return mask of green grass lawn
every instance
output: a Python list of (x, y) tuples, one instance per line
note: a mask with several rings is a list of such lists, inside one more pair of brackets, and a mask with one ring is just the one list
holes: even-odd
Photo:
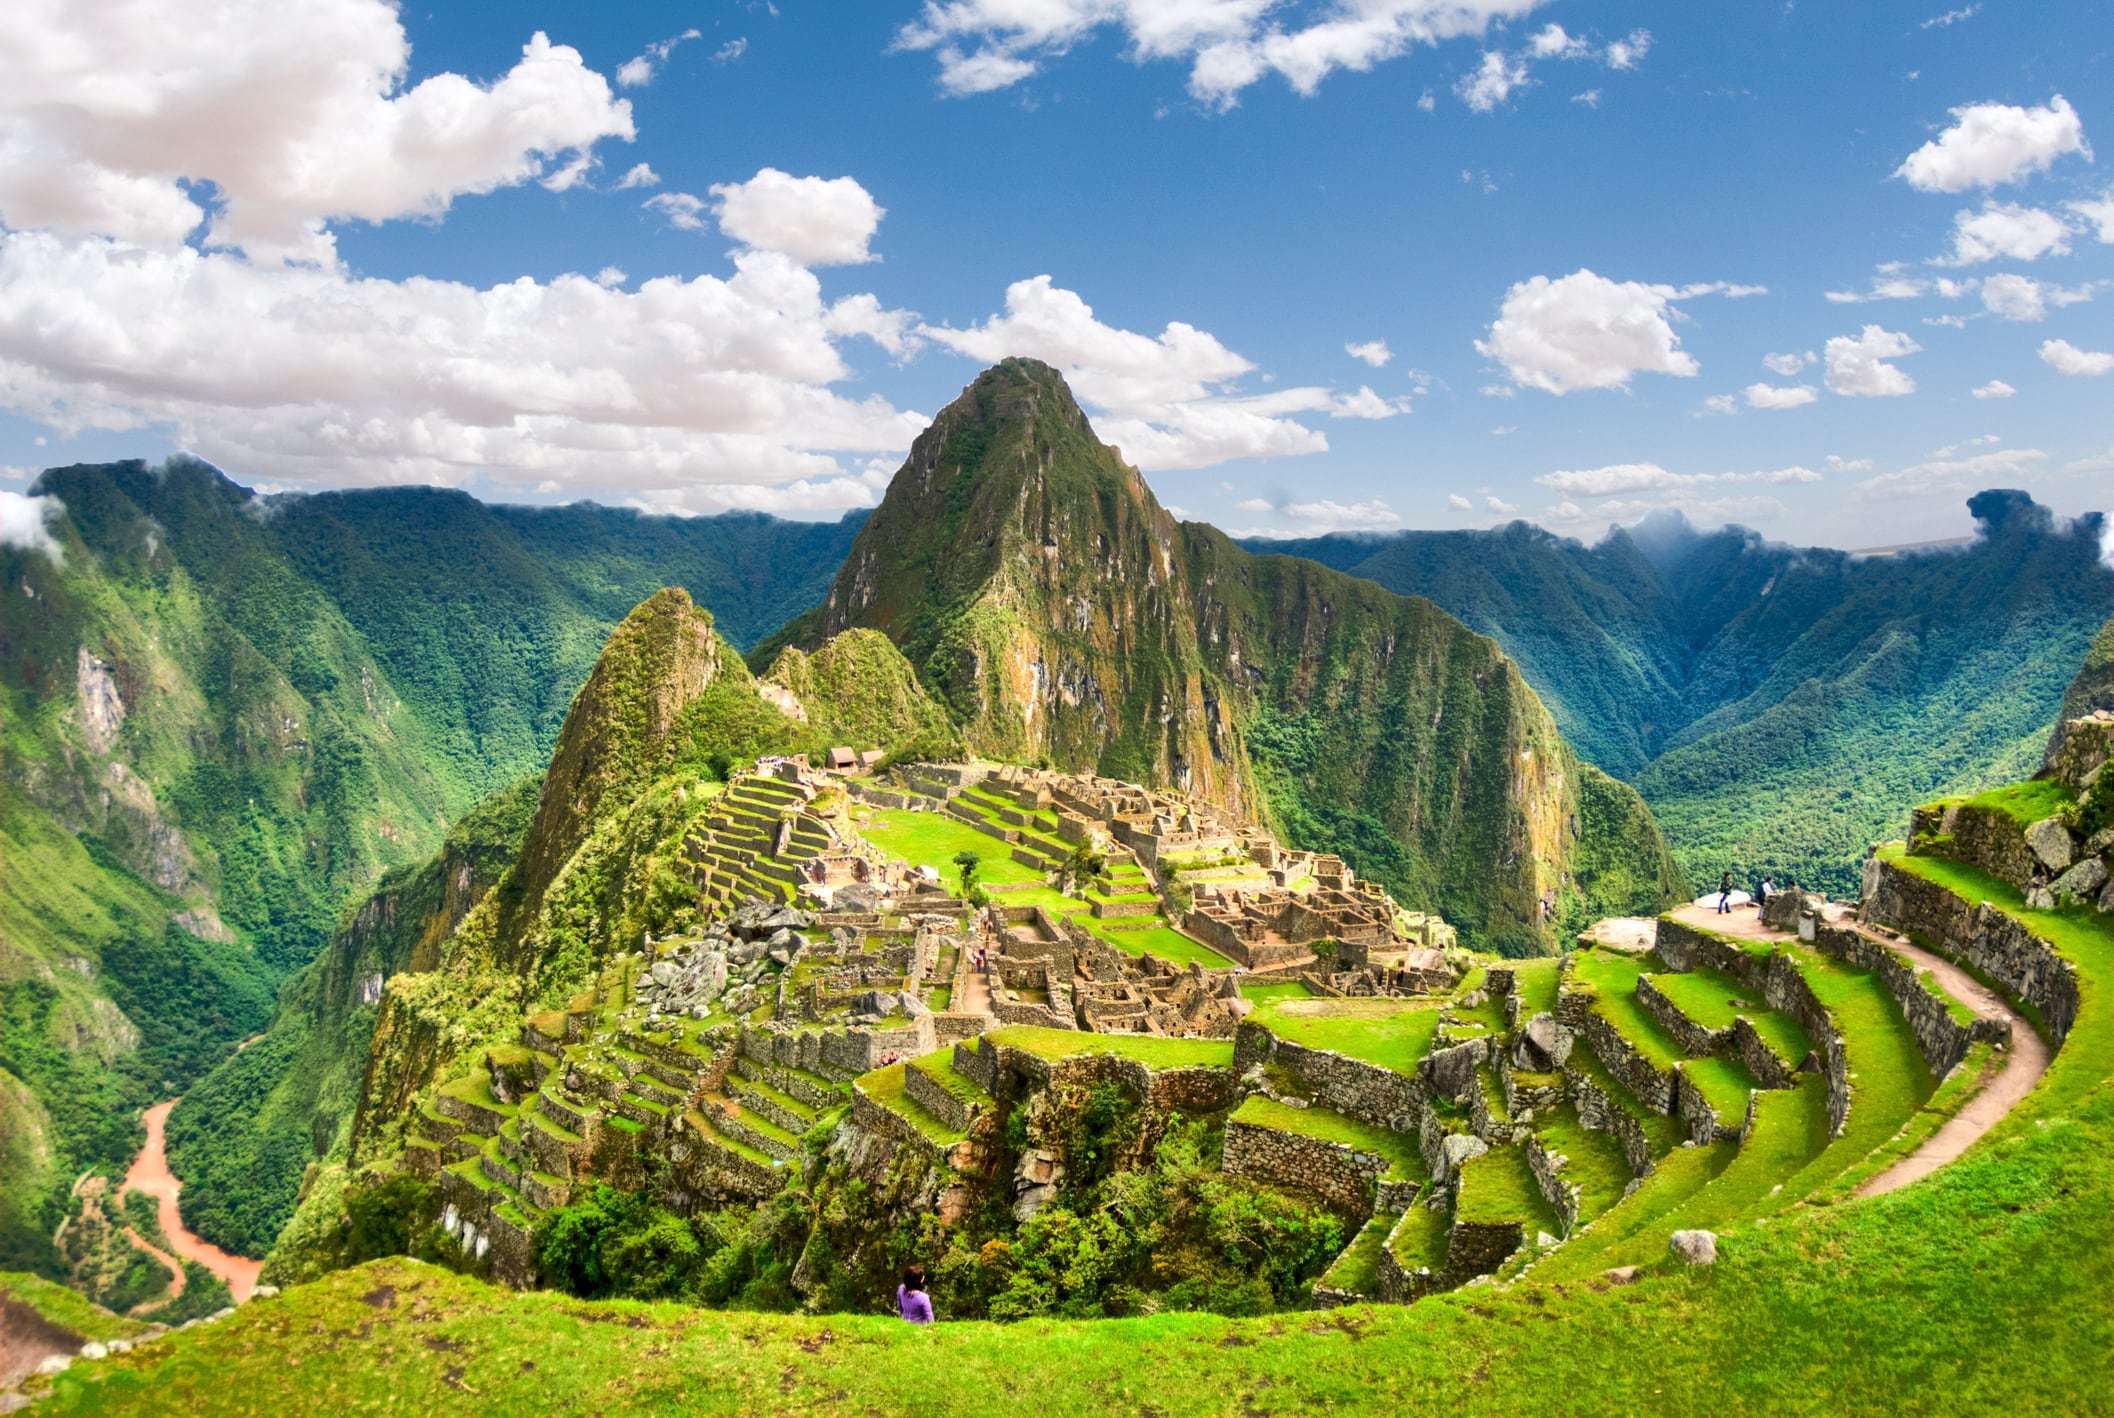
[(1736, 1015), (1744, 1015), (1774, 1053), (1794, 1068), (1813, 1048), (1804, 1030), (1789, 1016), (1768, 1008), (1757, 991), (1746, 988), (1734, 977), (1706, 966), (1687, 972), (1665, 972), (1652, 975), (1652, 984), (1689, 1019), (1710, 1030), (1731, 1028)]
[(1397, 1220), (1396, 1213), (1380, 1212), (1370, 1218), (1323, 1276), (1319, 1285), (1352, 1294), (1370, 1296), (1376, 1293), (1379, 1261), (1390, 1231)]
[(1042, 883), (1044, 873), (1011, 860), (1011, 845), (981, 832), (947, 813), (873, 808), (870, 818), (857, 824), (857, 832), (873, 845), (914, 866), (931, 866), (951, 892), (958, 886), (959, 872), (952, 859), (963, 851), (975, 852), (981, 858), (976, 879), (986, 882), (1009, 883), (1019, 882)]
[(1688, 1060), (1683, 1063), (1682, 1070), (1696, 1086), (1706, 1102), (1717, 1112), (1721, 1126), (1738, 1127), (1745, 1116), (1750, 1092), (1758, 1086), (1751, 1073), (1732, 1056), (1722, 1055)]
[(1560, 959), (1553, 958), (1544, 960), (1521, 960), (1512, 964), (1521, 998), (1520, 1018), (1522, 1023), (1541, 1012), (1554, 1012), (1558, 1003)]
[(1284, 1000), (1301, 1000), (1315, 998), (1314, 993), (1304, 981), (1294, 980), (1286, 982), (1271, 984), (1242, 984), (1241, 989), (1242, 996), (1259, 1005)]
[(1425, 1178), (1429, 1175), (1414, 1137), (1372, 1126), (1322, 1107), (1293, 1108), (1257, 1093), (1253, 1094), (1230, 1115), (1230, 1120), (1339, 1144), (1389, 1159), (1391, 1166), (1384, 1175), (1387, 1180), (1407, 1181)]
[(2028, 825), (2058, 813), (2075, 802), (2072, 794), (2059, 782), (2050, 779), (2029, 781), (1990, 790), (1960, 801), (1963, 806), (1991, 809), (2003, 813), (2022, 825)]
[(1234, 1048), (1230, 1040), (1189, 1039), (1127, 1034), (1102, 1034), (1012, 1024), (983, 1034), (981, 1040), (1013, 1047), (1051, 1061), (1086, 1054), (1109, 1054), (1134, 1059), (1153, 1069), (1202, 1066), (1231, 1068)]
[(1438, 1026), (1440, 1011), (1432, 1002), (1389, 999), (1304, 999), (1285, 997), (1262, 1002), (1249, 1017), (1279, 1037), (1310, 1048), (1333, 1050), (1413, 1077), (1418, 1062), (1429, 1049)]
[(1443, 1270), (1447, 1254), (1452, 1220), (1451, 1212), (1417, 1205), (1406, 1211), (1388, 1239), (1397, 1261), (1408, 1271), (1413, 1272), (1421, 1268), (1437, 1273)]
[(1521, 1224), (1525, 1241), (1532, 1242), (1537, 1232), (1557, 1233), (1561, 1229), (1530, 1169), (1523, 1144), (1501, 1145), (1463, 1164), (1454, 1217), (1459, 1222), (1482, 1224), (1516, 1221)]
[(965, 1103), (974, 1104), (988, 1101), (987, 1095), (971, 1080), (960, 1074), (952, 1067), (952, 1050), (944, 1050), (908, 1061), (907, 1066), (938, 1083), (956, 1098)]
[(1569, 1161), (1560, 1176), (1580, 1187), (1578, 1222), (1583, 1225), (1619, 1202), (1632, 1177), (1624, 1152), (1612, 1133), (1586, 1129), (1569, 1103), (1536, 1115), (1533, 1124), (1534, 1132), (1547, 1152), (1564, 1155)]

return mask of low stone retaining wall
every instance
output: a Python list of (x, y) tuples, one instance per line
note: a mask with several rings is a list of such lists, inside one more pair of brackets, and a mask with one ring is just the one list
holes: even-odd
[(1313, 1049), (1275, 1036), (1258, 1024), (1243, 1020), (1235, 1034), (1235, 1071), (1244, 1072), (1259, 1063), (1274, 1062), (1291, 1072), (1313, 1093), (1315, 1102), (1362, 1122), (1400, 1132), (1416, 1130), (1429, 1099), (1417, 1081), (1383, 1067), (1333, 1051)]
[(918, 1068), (905, 1065), (905, 1093), (934, 1117), (952, 1129), (965, 1132), (972, 1126), (979, 1110), (975, 1110), (943, 1085)]
[(1581, 1072), (1566, 1068), (1566, 1074), (1571, 1098), (1576, 1108), (1581, 1124), (1589, 1129), (1608, 1131), (1615, 1137), (1633, 1176), (1639, 1178), (1649, 1175), (1654, 1169), (1650, 1142), (1638, 1120), (1622, 1105)]
[(1492, 1273), (1519, 1248), (1523, 1238), (1520, 1223), (1511, 1221), (1492, 1223), (1462, 1223), (1457, 1221), (1450, 1231), (1447, 1260), (1441, 1279), (1441, 1288), (1454, 1288), (1478, 1276)]
[(1568, 1159), (1546, 1150), (1538, 1136), (1530, 1134), (1526, 1142), (1527, 1161), (1541, 1193), (1560, 1221), (1563, 1235), (1567, 1236), (1576, 1224), (1582, 1189), (1564, 1176)]
[(1310, 1193), (1344, 1211), (1367, 1217), (1373, 1211), (1378, 1180), (1391, 1167), (1388, 1158), (1358, 1151), (1349, 1145), (1229, 1120), (1225, 1129), (1223, 1170), (1229, 1175), (1252, 1178), (1270, 1184)]
[(1739, 1014), (1731, 1031), (1732, 1052), (1765, 1088), (1787, 1089), (1795, 1085), (1797, 1071), (1806, 1063), (1805, 1059), (1782, 1060), (1761, 1037), (1747, 1017)]
[[(1386, 1303), (1408, 1304), (1439, 1289), (1441, 1277), (1423, 1266), (1411, 1271), (1403, 1266), (1394, 1249), (1393, 1230), (1382, 1247), (1376, 1274), (1377, 1298)], [(1396, 1223), (1398, 1228), (1408, 1214), (1406, 1209)]]
[(2009, 1020), (1979, 1016), (1966, 1025), (1955, 1020), (1946, 1002), (1908, 960), (1859, 932), (1825, 924), (1816, 931), (1815, 948), (1878, 975), (1899, 1004), (1933, 1075), (1942, 1079), (1979, 1042), (2008, 1044), (2012, 1034)]
[(869, 1097), (861, 1086), (855, 1083), (852, 1118), (854, 1125), (865, 1131), (888, 1139), (915, 1152), (936, 1168), (946, 1164), (947, 1154), (938, 1144), (929, 1139), (910, 1121)]
[(2052, 1041), (2060, 1045), (2074, 1024), (2078, 1009), (2078, 986), (2073, 968), (2017, 920), (1987, 902), (1972, 903), (1894, 863), (1874, 858), (1863, 911), (1867, 919), (1901, 930), (1947, 955), (1974, 967), (2035, 1007)]
[(1641, 975), (1637, 980), (1636, 994), (1641, 1007), (1672, 1034), (1684, 1053), (1692, 1057), (1715, 1055), (1731, 1043), (1731, 1028), (1713, 1029), (1700, 1024), (1686, 1015), (1655, 986), (1650, 975)]
[(1675, 1108), (1674, 1081), (1670, 1073), (1660, 1071), (1645, 1058), (1601, 1015), (1587, 1012), (1578, 1036), (1606, 1069), (1649, 1109), (1671, 1115)]
[[(1742, 1112), (1741, 1121), (1729, 1121), (1719, 1116), (1703, 1097), (1700, 1091), (1679, 1066), (1674, 1070), (1675, 1114), (1688, 1128), (1691, 1139), (1703, 1146), (1715, 1141), (1736, 1140), (1743, 1135), (1742, 1127), (1746, 1110)], [(1746, 1107), (1752, 1108), (1751, 1094)]]

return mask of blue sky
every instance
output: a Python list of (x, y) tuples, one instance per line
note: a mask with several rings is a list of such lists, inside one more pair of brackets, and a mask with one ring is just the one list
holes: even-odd
[(2020, 485), (2067, 514), (2114, 502), (2114, 155), (2105, 10), (2085, 3), (1694, 5), (1515, 0), (998, 0), (388, 7), (375, 0), (318, 0), (293, 17), (258, 0), (169, 0), (161, 35), (98, 21), (103, 0), (31, 0), (1, 27), (0, 172), (0, 461), (13, 481), (48, 463), (195, 450), (246, 483), (282, 489), (431, 480), (510, 500), (591, 498), (683, 512), (742, 506), (825, 517), (874, 500), (919, 424), (999, 354), (1038, 354), (1065, 368), (1090, 412), (1174, 508), (1241, 533), (1482, 526), (1521, 516), (1585, 537), (1664, 505), (1794, 541), (1860, 546), (1963, 534), (1968, 492)]

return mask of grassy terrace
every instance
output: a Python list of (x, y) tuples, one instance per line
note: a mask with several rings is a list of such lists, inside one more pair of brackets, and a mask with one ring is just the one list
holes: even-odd
[(1648, 970), (1644, 957), (1627, 956), (1616, 951), (1579, 951), (1574, 976), (1581, 983), (1592, 986), (1597, 996), (1593, 1008), (1654, 1066), (1666, 1071), (1683, 1055), (1677, 1043), (1658, 1021), (1645, 1011), (1635, 994), (1636, 979)]
[(1751, 1073), (1733, 1057), (1726, 1055), (1686, 1060), (1682, 1069), (1707, 1102), (1717, 1113), (1721, 1124), (1728, 1127), (1737, 1127), (1745, 1116), (1750, 1092), (1758, 1086)]
[(905, 1089), (905, 1064), (897, 1063), (863, 1075), (856, 1086), (875, 1102), (909, 1121), (931, 1142), (946, 1148), (963, 1140), (968, 1134), (948, 1127), (907, 1096)]
[(1436, 1273), (1444, 1270), (1453, 1215), (1444, 1209), (1434, 1210), (1424, 1205), (1415, 1205), (1408, 1210), (1388, 1239), (1396, 1259), (1408, 1272), (1423, 1268)]
[(1581, 1125), (1573, 1108), (1567, 1104), (1535, 1116), (1534, 1132), (1547, 1152), (1564, 1155), (1569, 1161), (1561, 1176), (1580, 1188), (1578, 1220), (1582, 1224), (1606, 1211), (1620, 1201), (1632, 1177), (1621, 1146), (1610, 1132), (1590, 1130)]
[(1670, 1116), (1650, 1110), (1623, 1084), (1613, 1076), (1588, 1048), (1575, 1047), (1566, 1063), (1566, 1070), (1581, 1074), (1638, 1121), (1648, 1140), (1652, 1154), (1656, 1158), (1680, 1143), (1684, 1135), (1680, 1124)]
[(1376, 1212), (1361, 1229), (1321, 1279), (1320, 1286), (1358, 1295), (1370, 1296), (1376, 1293), (1379, 1261), (1390, 1231), (1398, 1219), (1396, 1213)]
[(1261, 1003), (1249, 1017), (1280, 1038), (1314, 1049), (1332, 1050), (1413, 1077), (1418, 1062), (1429, 1049), (1439, 1024), (1439, 1008), (1431, 1002), (1389, 999), (1302, 999), (1287, 997)]
[(1968, 798), (1946, 800), (1966, 806), (1989, 809), (2002, 813), (2022, 825), (2028, 825), (2058, 813), (2073, 803), (2071, 795), (2060, 783), (2052, 780), (2032, 780), (1987, 791)]
[(1712, 1030), (1731, 1028), (1736, 1015), (1744, 1015), (1770, 1049), (1794, 1068), (1812, 1049), (1811, 1040), (1797, 1022), (1784, 1013), (1767, 1008), (1756, 991), (1746, 989), (1735, 977), (1705, 966), (1686, 973), (1668, 972), (1652, 974), (1652, 984), (1682, 1013), (1701, 1026)]
[(951, 1051), (944, 1050), (910, 1060), (907, 1065), (938, 1084), (957, 1099), (968, 1105), (988, 1101), (987, 1097), (977, 1085), (954, 1069), (951, 1060)]
[(1473, 1224), (1520, 1222), (1526, 1240), (1531, 1242), (1538, 1231), (1556, 1234), (1561, 1228), (1531, 1172), (1523, 1145), (1499, 1146), (1463, 1164), (1455, 1211), (1455, 1221)]
[(1303, 1000), (1315, 998), (1314, 993), (1304, 981), (1295, 980), (1287, 982), (1272, 984), (1244, 984), (1240, 987), (1243, 997), (1259, 1005), (1286, 1000)]
[(1253, 1094), (1232, 1113), (1229, 1120), (1342, 1145), (1389, 1159), (1391, 1165), (1384, 1177), (1389, 1180), (1414, 1180), (1428, 1175), (1414, 1137), (1371, 1126), (1321, 1107), (1293, 1108), (1259, 1094)]
[(979, 1035), (980, 1040), (1013, 1047), (1051, 1061), (1089, 1054), (1107, 1054), (1133, 1059), (1155, 1070), (1182, 1067), (1232, 1067), (1233, 1045), (1230, 1040), (1185, 1039), (1143, 1035), (1101, 1034), (1014, 1024)]
[(1542, 960), (1522, 960), (1512, 964), (1521, 996), (1520, 1017), (1523, 1023), (1537, 1013), (1554, 1011), (1558, 1003), (1560, 958)]

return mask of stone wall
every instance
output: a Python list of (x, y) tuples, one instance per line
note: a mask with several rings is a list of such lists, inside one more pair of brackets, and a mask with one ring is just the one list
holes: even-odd
[(852, 1123), (860, 1129), (888, 1139), (915, 1152), (936, 1167), (945, 1165), (946, 1155), (940, 1146), (929, 1139), (910, 1121), (870, 1098), (861, 1086), (854, 1084)]
[(1672, 971), (1683, 973), (1702, 967), (1718, 969), (1751, 985), (1754, 957), (1738, 943), (1672, 918), (1663, 916), (1658, 921), (1657, 942), (1653, 953)]
[(1806, 1059), (1781, 1060), (1762, 1038), (1745, 1015), (1736, 1015), (1731, 1035), (1732, 1053), (1766, 1089), (1788, 1089), (1796, 1084), (1796, 1072), (1805, 1065)]
[(1244, 1020), (1235, 1033), (1235, 1071), (1243, 1072), (1261, 1062), (1273, 1061), (1295, 1075), (1312, 1093), (1315, 1102), (1362, 1122), (1400, 1132), (1415, 1131), (1428, 1104), (1426, 1094), (1416, 1081), (1386, 1068), (1331, 1051), (1313, 1049), (1275, 1037), (1259, 1025)]
[[(1377, 1298), (1386, 1303), (1408, 1304), (1439, 1289), (1441, 1277), (1427, 1268), (1406, 1269), (1395, 1254), (1392, 1231), (1381, 1250), (1376, 1279)], [(1399, 1216), (1395, 1225), (1399, 1226), (1404, 1223)]]
[(2036, 1009), (2051, 1040), (2060, 1045), (2077, 1019), (2078, 985), (2073, 968), (2015, 918), (1988, 903), (1972, 903), (1892, 862), (1874, 859), (1877, 869), (1863, 907), (1865, 918), (1897, 929), (1983, 972)]
[(1856, 931), (1824, 924), (1816, 931), (1815, 948), (1880, 977), (1899, 1005), (1934, 1076), (1943, 1078), (1977, 1042), (2009, 1044), (2011, 1032), (2009, 1020), (1979, 1016), (1967, 1025), (1955, 1020), (1944, 999), (1913, 965), (1885, 946)]
[(1946, 809), (1940, 826), (1953, 837), (1944, 855), (1980, 868), (2023, 890), (2031, 885), (2039, 864), (2026, 841), (2023, 827), (2005, 812), (1989, 808), (1965, 805)]
[(1674, 1072), (1675, 1114), (1686, 1126), (1692, 1140), (1703, 1146), (1714, 1141), (1737, 1140), (1742, 1134), (1745, 1112), (1737, 1119), (1722, 1118), (1710, 1106), (1682, 1068), (1677, 1065)]
[(1615, 1099), (1610, 1097), (1580, 1070), (1567, 1068), (1566, 1073), (1571, 1097), (1582, 1125), (1589, 1129), (1610, 1131), (1621, 1147), (1633, 1177), (1645, 1177), (1654, 1170), (1650, 1141), (1638, 1120)]
[(1636, 995), (1642, 1008), (1671, 1033), (1685, 1054), (1696, 1057), (1715, 1055), (1731, 1043), (1731, 1029), (1710, 1029), (1691, 1019), (1656, 988), (1650, 975), (1640, 975), (1636, 987)]
[(917, 1067), (905, 1065), (905, 1093), (913, 1101), (951, 1129), (967, 1132), (982, 1109), (966, 1103), (945, 1086)]
[(1526, 1144), (1526, 1154), (1530, 1169), (1543, 1196), (1559, 1219), (1564, 1237), (1569, 1235), (1577, 1221), (1581, 1189), (1564, 1176), (1568, 1159), (1558, 1154), (1551, 1154), (1543, 1146), (1538, 1136), (1529, 1134)]
[(1674, 1085), (1672, 1076), (1657, 1069), (1630, 1045), (1616, 1029), (1597, 1013), (1586, 1013), (1579, 1037), (1608, 1071), (1647, 1107), (1657, 1112), (1671, 1114), (1674, 1110)]
[(1339, 1210), (1361, 1216), (1371, 1214), (1378, 1179), (1391, 1166), (1387, 1158), (1359, 1151), (1347, 1145), (1229, 1120), (1225, 1130), (1223, 1170), (1229, 1175), (1252, 1178), (1276, 1186), (1313, 1194)]
[(1492, 1273), (1519, 1248), (1522, 1240), (1521, 1226), (1517, 1222), (1479, 1223), (1462, 1223), (1457, 1221), (1450, 1232), (1446, 1267), (1440, 1279), (1441, 1288), (1454, 1288), (1477, 1276)]

